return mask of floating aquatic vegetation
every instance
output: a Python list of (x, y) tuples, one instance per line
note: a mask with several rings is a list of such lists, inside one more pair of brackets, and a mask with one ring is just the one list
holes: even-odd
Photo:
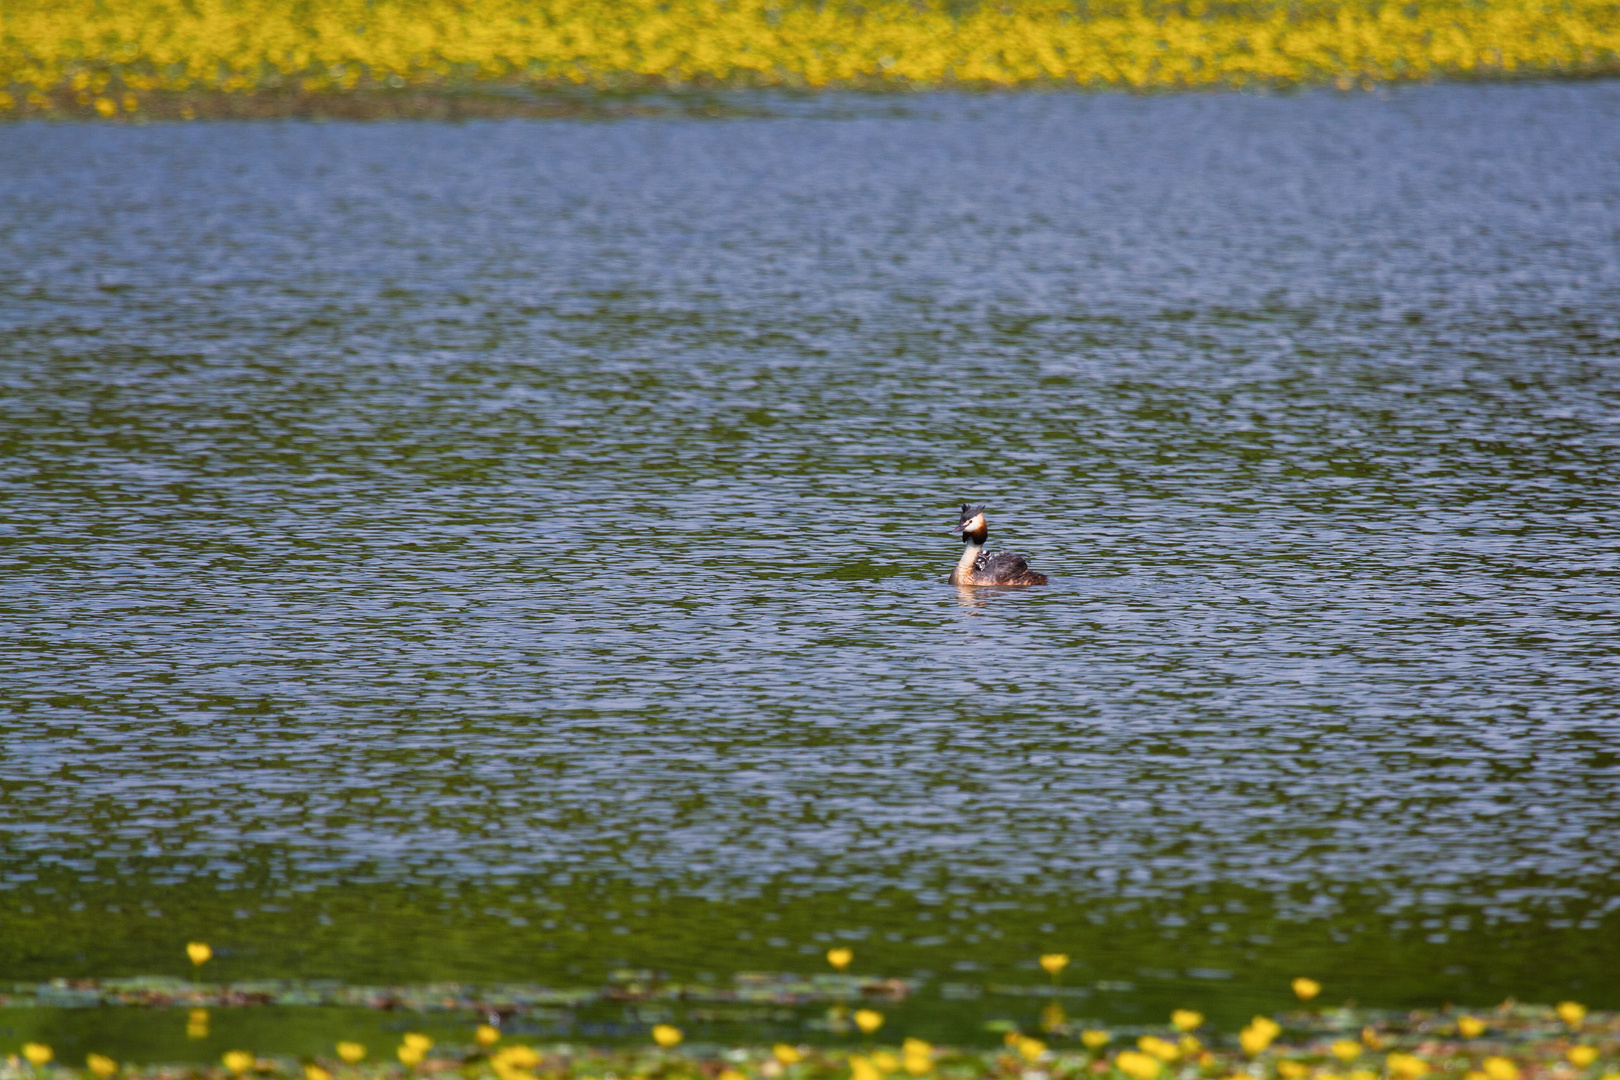
[[(313, 1080), (396, 1080), (412, 1074), (455, 1074), (466, 1080), (570, 1080), (613, 1075), (626, 1078), (705, 1077), (721, 1080), (880, 1080), (900, 1074), (944, 1080), (1066, 1080), (1084, 1077), (1096, 1080), (1400, 1080), (1424, 1077), (1476, 1080), (1610, 1080), (1620, 1079), (1620, 1014), (1563, 1011), (1508, 1002), (1490, 1013), (1488, 1033), (1462, 1021), (1479, 1018), (1453, 1011), (1375, 1012), (1348, 1008), (1256, 1018), (1244, 1028), (1273, 1034), (1258, 1052), (1228, 1037), (1205, 1044), (1183, 1033), (1191, 1014), (1181, 1010), (1156, 1034), (1145, 1034), (1133, 1045), (1109, 1051), (1107, 1033), (1093, 1029), (1038, 1037), (1014, 1030), (994, 1049), (947, 1048), (909, 1037), (900, 1047), (868, 1047), (858, 1052), (785, 1043), (724, 1049), (702, 1044), (689, 1050), (680, 1029), (656, 1024), (641, 1045), (612, 1051), (569, 1045), (537, 1047), (502, 1040), (498, 1030), (469, 1023), (465, 1043), (440, 1045), (414, 1032), (402, 1037), (400, 1063), (364, 1063), (364, 1049), (353, 1043), (338, 1042), (333, 1053), (302, 1061), (246, 1049), (232, 1049), (212, 1068), (121, 1064), (93, 1052), (82, 1069), (54, 1063), (51, 1047), (32, 1041), (0, 1061), (0, 1080), (103, 1080), (117, 1072), (131, 1080), (170, 1080), (178, 1075), (221, 1080), (228, 1075)], [(1347, 1039), (1343, 1032), (1359, 1029), (1363, 1038)]]
[[(1620, 71), (1620, 4), (1613, 0), (1428, 0), (1398, 5), (1371, 0), (1016, 0), (1006, 3), (912, 0), (816, 3), (809, 0), (626, 0), (588, 5), (568, 0), (331, 0), (316, 6), (284, 0), (130, 0), (113, 6), (92, 0), (10, 0), (0, 8), (0, 113), (78, 115), (108, 119), (233, 113), (221, 100), (271, 98), (284, 104), (344, 98), (384, 105), (388, 95), (461, 88), (637, 90), (704, 87), (885, 88), (1064, 86), (1151, 89), (1330, 83), (1345, 88), (1392, 80), (1604, 74)], [(509, 93), (505, 104), (518, 110), (527, 99)]]
[[(792, 1006), (819, 1003), (905, 1000), (914, 986), (902, 979), (830, 974), (810, 976), (754, 972), (737, 972), (730, 985), (666, 982), (650, 972), (619, 971), (603, 987), (562, 989), (526, 984), (471, 985), (456, 982), (387, 987), (351, 986), (332, 981), (262, 980), (218, 984), (198, 983), (171, 977), (59, 980), (38, 984), (16, 984), (0, 994), (0, 1007), (86, 1008), (107, 1006), (208, 1008), (262, 1006), (338, 1006), (429, 1012), (466, 1012), (481, 1015), (515, 1015), (539, 1009), (577, 1008), (600, 1002), (642, 1002), (731, 1003)], [(206, 1028), (205, 1012), (194, 1021)]]

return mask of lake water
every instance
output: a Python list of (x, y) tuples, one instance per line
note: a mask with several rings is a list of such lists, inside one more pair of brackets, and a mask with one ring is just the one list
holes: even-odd
[[(1283, 1005), (1292, 975), (1315, 974), (1329, 999), (1388, 1005), (1563, 998), (1620, 1006), (1620, 82), (1415, 87), (1380, 94), (763, 98), (747, 120), (0, 127), (0, 971), (13, 980), (185, 972), (187, 939), (217, 947), (207, 977), (602, 984), (617, 966), (724, 984), (736, 971), (817, 972), (832, 943), (854, 948), (857, 971), (916, 979), (911, 1029), (957, 1038), (1036, 1007), (995, 987), (1040, 987), (1039, 952), (1069, 952), (1067, 1009), (1124, 1024), (1187, 1003), (1228, 1022)], [(1047, 588), (996, 593), (947, 587), (959, 503), (987, 503), (993, 534), (1052, 577)]]

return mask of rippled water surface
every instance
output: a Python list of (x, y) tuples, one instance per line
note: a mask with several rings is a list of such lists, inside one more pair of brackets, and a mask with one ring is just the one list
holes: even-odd
[[(828, 941), (852, 942), (864, 968), (959, 984), (1042, 981), (1032, 956), (1061, 947), (1101, 1015), (1177, 1000), (1257, 1001), (1302, 969), (1367, 1002), (1574, 994), (1613, 1004), (1620, 940), (1620, 83), (1415, 88), (1388, 95), (830, 99), (750, 121), (0, 128), (0, 701), (5, 708), (0, 835), (0, 965), (20, 978), (169, 970), (190, 936), (219, 942), (217, 974), (592, 981), (622, 963), (679, 971), (816, 970)], [(979, 592), (948, 587), (957, 503), (986, 502), (993, 534), (1053, 579), (1039, 591)]]

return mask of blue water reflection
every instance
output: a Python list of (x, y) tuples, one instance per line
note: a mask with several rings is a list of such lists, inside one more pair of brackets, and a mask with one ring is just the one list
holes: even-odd
[[(1379, 95), (916, 97), (747, 121), (0, 128), (0, 458), (5, 796), (0, 802), (0, 906), (55, 928), (0, 944), (19, 975), (154, 967), (173, 949), (147, 908), (221, 923), (280, 973), (358, 974), (338, 937), (419, 933), (366, 974), (482, 973), (588, 979), (614, 961), (716, 967), (805, 963), (838, 931), (893, 968), (1027, 965), (1034, 950), (1096, 929), (1122, 956), (1166, 948), (1242, 983), (1252, 963), (1287, 970), (1307, 940), (1315, 970), (1352, 981), (1375, 950), (1418, 992), (1484, 994), (1549, 951), (1601, 967), (1620, 950), (1620, 660), (1620, 83), (1415, 88)], [(947, 588), (958, 502), (988, 503), (993, 534), (1053, 577), (1048, 588), (994, 595)], [(660, 951), (658, 912), (684, 898), (740, 905), (704, 924), (707, 944)], [(1468, 950), (1448, 983), (1434, 948), (1509, 937), (1512, 956)], [(349, 901), (398, 889), (449, 890), (419, 911)], [(464, 942), (491, 926), (533, 946), (503, 960)], [(296, 939), (330, 933), (329, 963), (298, 952)], [(601, 914), (622, 902), (628, 939)]]

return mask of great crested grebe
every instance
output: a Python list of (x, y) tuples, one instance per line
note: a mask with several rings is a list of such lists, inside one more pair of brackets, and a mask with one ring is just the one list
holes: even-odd
[(988, 534), (988, 525), (983, 506), (962, 505), (960, 523), (950, 531), (963, 535), (964, 551), (949, 579), (949, 584), (981, 586), (1026, 586), (1047, 584), (1046, 575), (1030, 570), (1024, 557), (1010, 552), (985, 553), (982, 549)]

